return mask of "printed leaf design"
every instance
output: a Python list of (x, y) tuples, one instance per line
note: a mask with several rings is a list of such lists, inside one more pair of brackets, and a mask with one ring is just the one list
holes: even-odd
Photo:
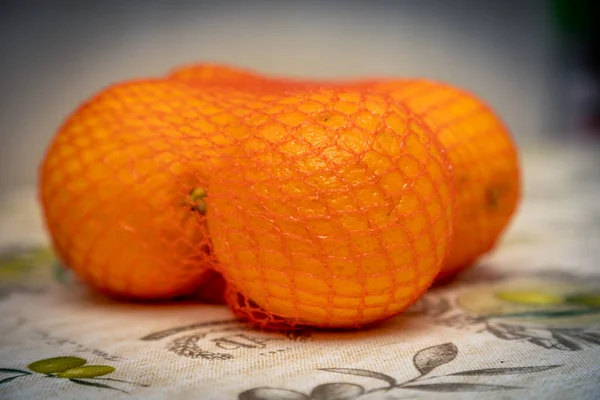
[(258, 388), (246, 391), (239, 394), (238, 399), (241, 400), (307, 400), (310, 398), (304, 394), (295, 391), (283, 389), (270, 388)]
[(79, 357), (65, 356), (61, 357), (55, 357), (39, 360), (31, 363), (26, 367), (30, 370), (38, 373), (47, 374), (52, 374), (64, 372), (71, 369), (80, 367), (84, 366), (88, 361), (84, 359)]
[(546, 366), (517, 367), (509, 368), (494, 368), (473, 370), (463, 371), (446, 375), (444, 376), (482, 376), (503, 375), (524, 374), (528, 373), (539, 372), (548, 370), (562, 366), (563, 365), (550, 365)]
[(391, 387), (397, 384), (395, 379), (387, 375), (380, 373), (372, 371), (360, 369), (342, 368), (319, 368), (318, 370), (343, 374), (350, 375), (366, 377), (377, 379), (387, 382)]
[(580, 316), (591, 315), (600, 313), (600, 307), (598, 308), (583, 309), (561, 310), (547, 310), (531, 311), (514, 313), (498, 314), (493, 314), (488, 316), (488, 318), (504, 319), (511, 318), (558, 318)]
[(600, 307), (600, 294), (594, 293), (580, 293), (568, 296), (567, 296), (565, 300), (570, 303), (587, 306), (588, 307)]
[(404, 388), (423, 391), (436, 392), (482, 392), (519, 389), (522, 387), (512, 386), (482, 384), (456, 383), (434, 383), (432, 384), (427, 384), (411, 385), (401, 386)]
[(25, 374), (23, 374), (21, 375), (15, 376), (3, 379), (4, 380), (0, 380), (0, 384), (7, 383), (11, 381), (20, 377), (25, 376)]
[(180, 333), (186, 331), (199, 329), (222, 325), (233, 324), (239, 324), (239, 321), (235, 319), (229, 319), (225, 320), (211, 321), (192, 324), (169, 329), (163, 331), (157, 332), (144, 336), (139, 340), (146, 341), (153, 341), (160, 340), (166, 337)]
[(74, 378), (72, 378), (68, 380), (70, 381), (84, 386), (90, 386), (94, 387), (99, 388), (109, 389), (122, 392), (128, 394), (130, 394), (129, 393), (123, 390), (107, 385), (100, 383), (95, 382), (91, 382)]
[(146, 384), (142, 384), (134, 382), (127, 381), (113, 378), (99, 377), (93, 377), (95, 378), (90, 378), (88, 379), (101, 380), (111, 381), (115, 382), (126, 383), (138, 386), (145, 387), (150, 387), (150, 385)]
[(455, 359), (458, 353), (458, 349), (454, 343), (446, 343), (426, 348), (416, 353), (413, 359), (413, 363), (416, 369), (424, 376), (436, 368), (440, 366), (448, 363)]
[(568, 350), (573, 351), (581, 350), (581, 346), (572, 337), (558, 333), (553, 333), (553, 337), (556, 341), (555, 346), (556, 348)]
[(172, 352), (180, 356), (191, 358), (193, 359), (200, 358), (211, 360), (225, 360), (233, 358), (233, 355), (225, 353), (217, 353), (204, 350), (197, 345), (198, 341), (203, 338), (203, 335), (191, 335), (189, 336), (185, 336), (174, 340), (169, 346), (167, 350)]
[(17, 369), (5, 368), (0, 368), (0, 372), (13, 373), (31, 374), (30, 372), (22, 370)]
[(580, 339), (581, 339), (592, 344), (599, 345), (600, 345), (600, 334), (599, 334), (592, 332), (585, 332), (578, 335)]
[(487, 324), (485, 329), (490, 333), (499, 338), (505, 340), (518, 340), (527, 337), (527, 335), (523, 333), (523, 328), (516, 326), (504, 324), (499, 324), (495, 325)]
[(356, 376), (374, 378), (385, 382), (390, 385), (365, 392), (362, 386), (357, 384), (340, 382), (322, 384), (314, 388), (309, 395), (291, 390), (265, 387), (252, 389), (239, 394), (238, 400), (355, 400), (366, 394), (394, 389), (406, 389), (427, 392), (451, 393), (468, 392), (485, 392), (524, 389), (520, 386), (455, 382), (433, 383), (421, 383), (425, 380), (451, 376), (492, 376), (525, 374), (545, 371), (560, 367), (563, 365), (551, 365), (520, 367), (490, 368), (462, 371), (445, 375), (429, 377), (421, 380), (424, 376), (440, 366), (451, 362), (458, 356), (458, 349), (454, 343), (449, 342), (420, 350), (413, 356), (413, 363), (416, 369), (422, 374), (418, 377), (399, 384), (395, 379), (387, 375), (370, 370), (347, 368), (321, 368), (317, 370)]
[(320, 385), (314, 388), (310, 394), (309, 398), (312, 400), (353, 400), (364, 393), (363, 387), (359, 385), (348, 383), (329, 383)]

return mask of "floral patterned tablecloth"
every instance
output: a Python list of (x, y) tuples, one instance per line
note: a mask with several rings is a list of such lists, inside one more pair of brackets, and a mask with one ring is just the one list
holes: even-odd
[(567, 399), (600, 399), (600, 201), (600, 163), (595, 149), (544, 147), (524, 151), (525, 200), (514, 223), (498, 249), (475, 268), (446, 285), (435, 287), (407, 312), (376, 327), (356, 332), (299, 331), (291, 333), (258, 331), (234, 319), (226, 307), (189, 301), (172, 304), (133, 304), (116, 302), (88, 291), (62, 268), (49, 250), (32, 189), (3, 194), (0, 203), (0, 399), (80, 399), (87, 398), (148, 399), (342, 400), (443, 399)]

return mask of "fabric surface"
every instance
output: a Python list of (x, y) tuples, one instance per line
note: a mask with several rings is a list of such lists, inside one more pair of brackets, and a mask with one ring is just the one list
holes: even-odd
[(172, 304), (138, 304), (118, 302), (86, 290), (72, 274), (62, 268), (48, 248), (33, 189), (3, 194), (0, 203), (0, 399), (110, 399), (338, 399), (457, 399), (600, 398), (600, 273), (596, 264), (600, 254), (600, 184), (594, 152), (575, 148), (541, 148), (524, 152), (525, 198), (517, 217), (497, 250), (474, 268), (448, 283), (434, 287), (410, 310), (375, 327), (359, 331), (299, 331), (292, 333), (260, 332), (234, 319), (227, 307), (189, 301)]

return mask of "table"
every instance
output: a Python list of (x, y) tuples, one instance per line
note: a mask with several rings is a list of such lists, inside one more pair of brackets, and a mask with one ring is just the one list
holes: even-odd
[[(555, 144), (531, 146), (523, 150), (525, 197), (514, 222), (496, 250), (475, 267), (448, 284), (437, 286), (406, 312), (375, 327), (355, 332), (302, 330), (291, 333), (258, 331), (234, 319), (226, 307), (189, 301), (172, 304), (138, 304), (117, 302), (90, 292), (60, 266), (48, 247), (32, 187), (2, 195), (0, 206), (0, 398), (5, 399), (238, 399), (242, 400), (309, 399), (481, 399), (600, 399), (600, 218), (600, 163), (596, 147)], [(58, 368), (68, 372), (47, 373)]]

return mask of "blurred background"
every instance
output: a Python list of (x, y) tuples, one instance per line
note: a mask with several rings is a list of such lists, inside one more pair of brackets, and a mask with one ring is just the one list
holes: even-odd
[(600, 104), (598, 93), (598, 2), (593, 0), (491, 0), (249, 1), (198, 1), (5, 0), (0, 3), (0, 191), (36, 184), (38, 164), (48, 143), (67, 114), (83, 100), (112, 82), (135, 77), (163, 74), (179, 64), (205, 61), (229, 63), (266, 72), (303, 77), (341, 78), (380, 75), (417, 76), (441, 79), (474, 91), (495, 108), (512, 130), (517, 141), (525, 145), (556, 139), (573, 140), (597, 136), (600, 123)]

